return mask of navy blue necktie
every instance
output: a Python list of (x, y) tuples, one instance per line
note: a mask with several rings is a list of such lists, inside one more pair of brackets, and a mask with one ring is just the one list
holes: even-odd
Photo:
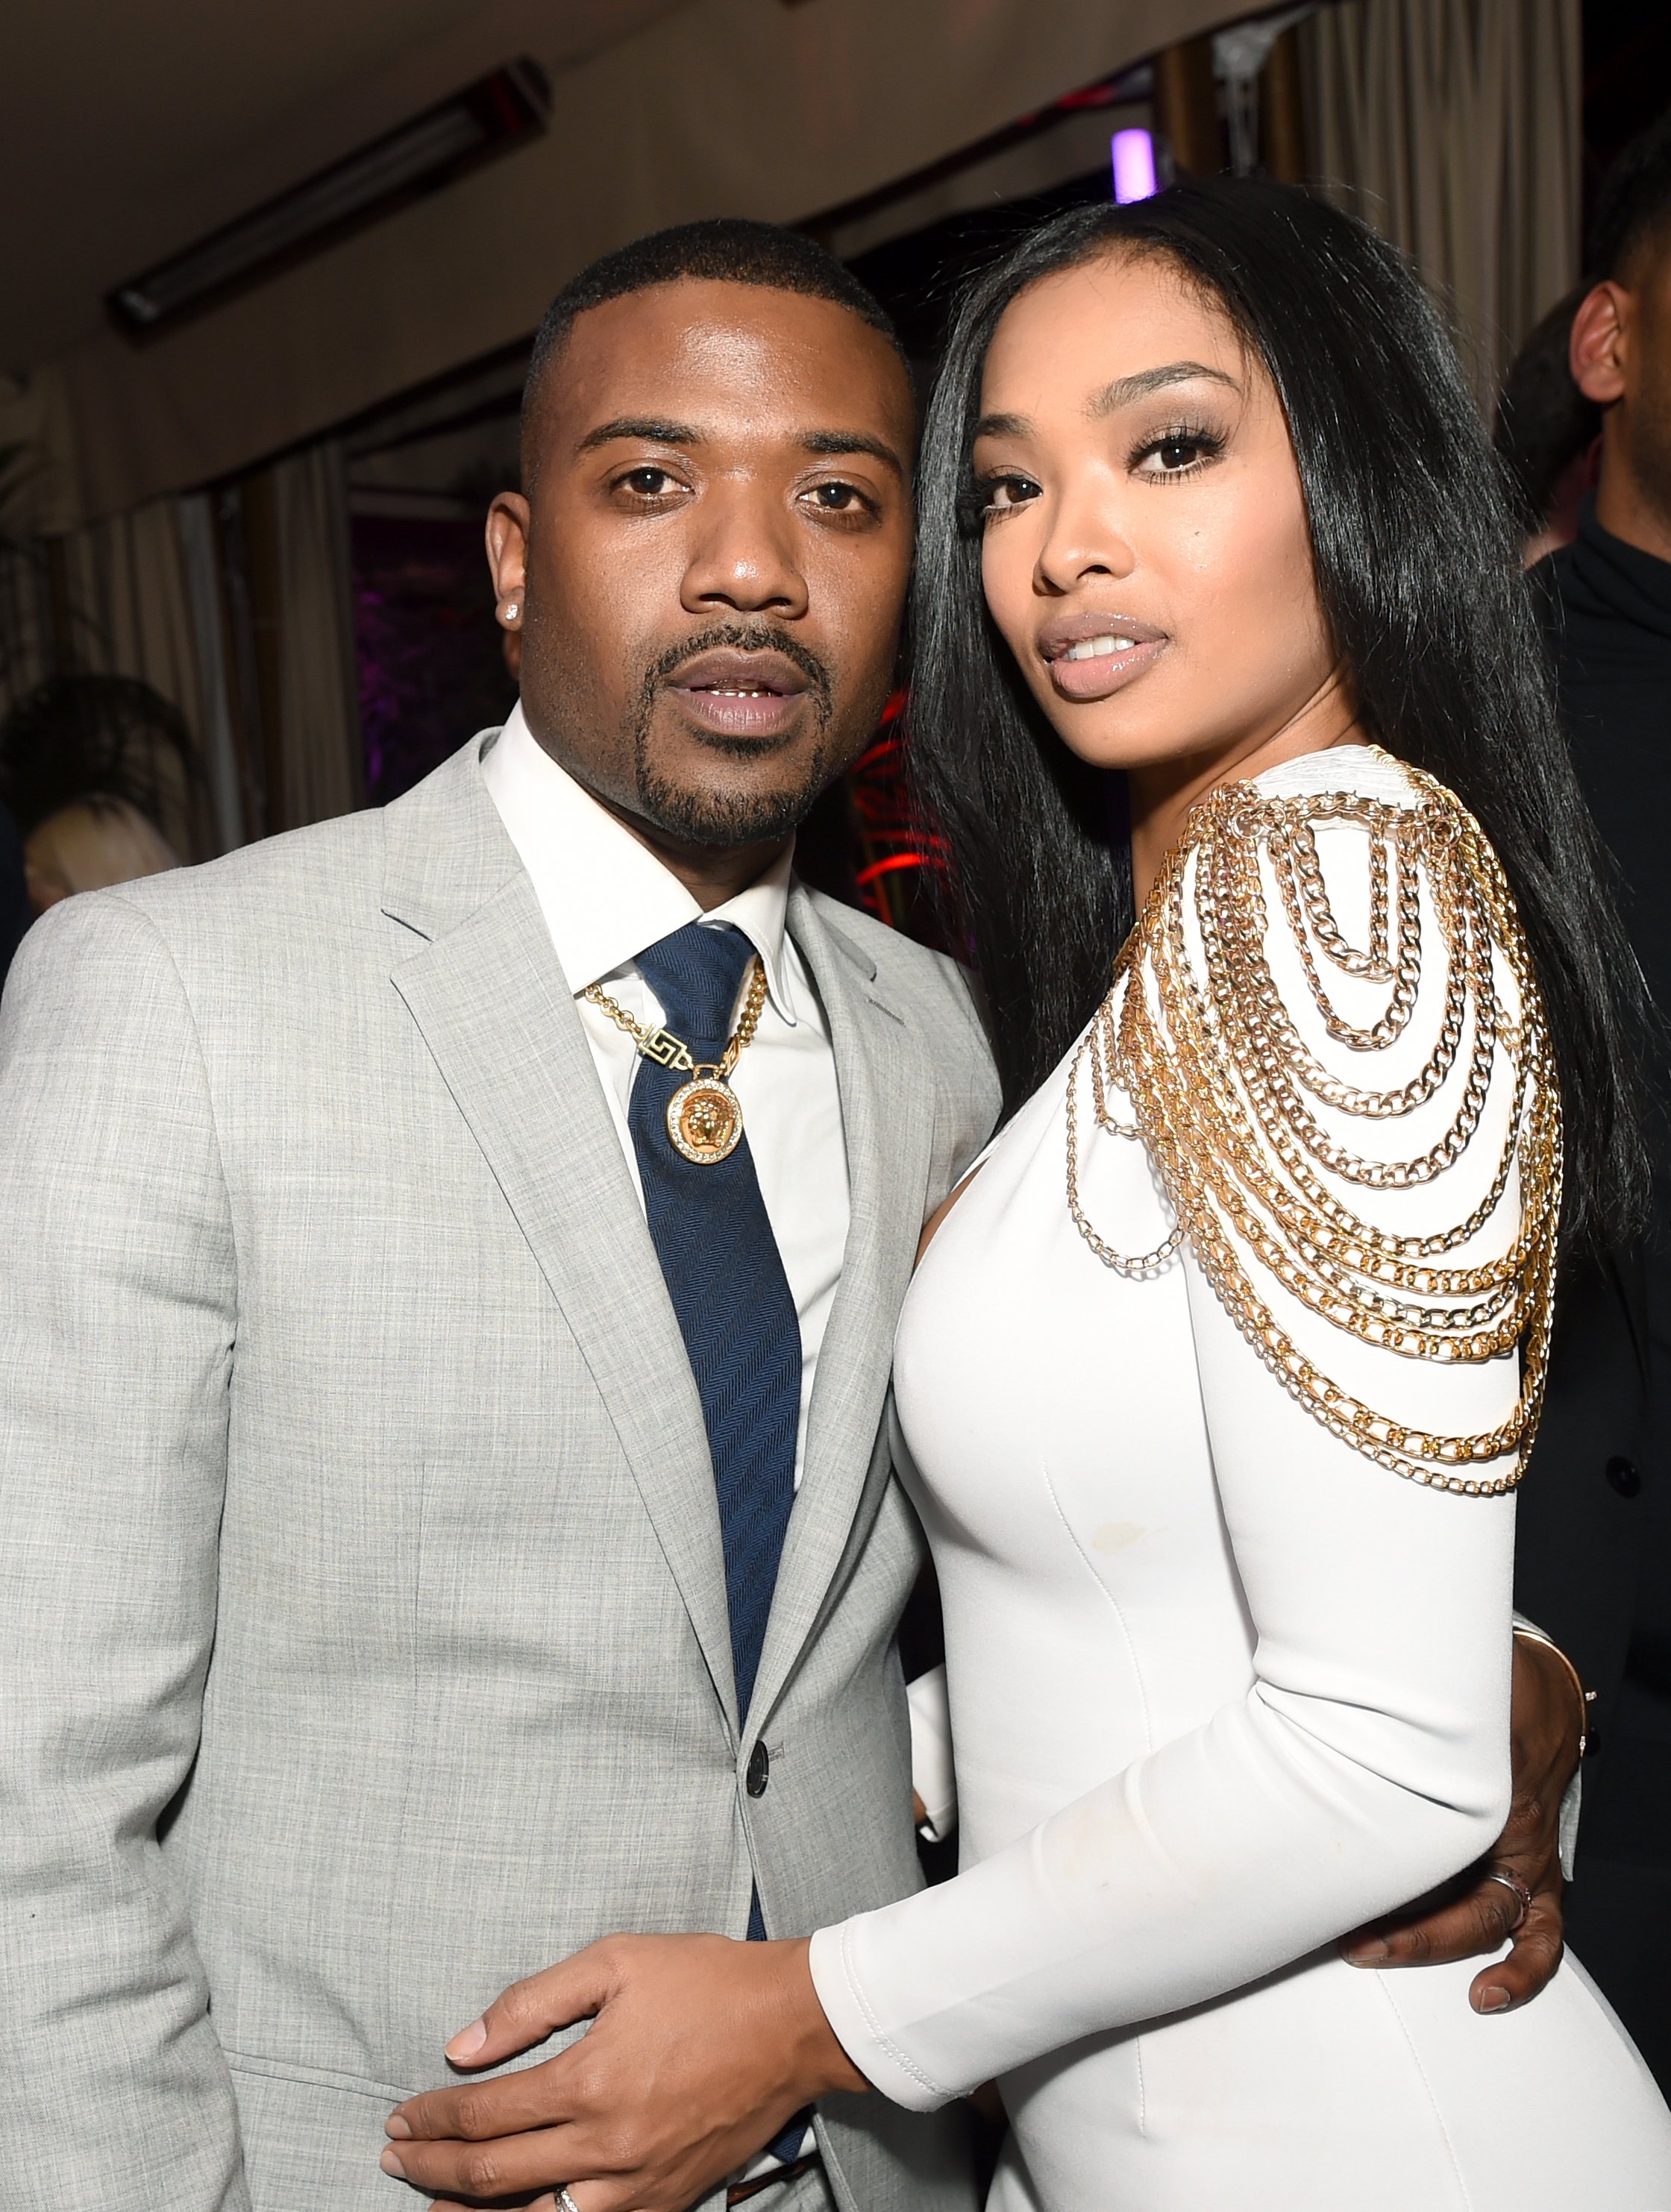
[[(639, 1059), (628, 1111), (651, 1234), (697, 1382), (711, 1455), (721, 1525), (739, 1719), (748, 1708), (794, 1496), (794, 1465), (802, 1381), (802, 1349), (797, 1314), (763, 1200), (746, 1133), (727, 1158), (709, 1164), (689, 1162), (673, 1146), (665, 1121), (667, 1103), (689, 1075)], [(643, 952), (637, 963), (662, 1006), (664, 1028), (686, 1043), (698, 1063), (718, 1063), (729, 1040), (741, 983), (754, 954), (748, 939), (733, 928), (691, 924)]]
[[(722, 1534), (739, 1723), (747, 1717), (792, 1504), (802, 1358), (798, 1316), (764, 1203), (746, 1133), (726, 1159), (704, 1164), (687, 1161), (671, 1142), (665, 1117), (668, 1103), (689, 1075), (639, 1058), (627, 1115), (638, 1164), (649, 1226), (697, 1383), (712, 1460)], [(692, 923), (638, 955), (637, 966), (662, 1005), (663, 1027), (686, 1044), (696, 1063), (721, 1061), (754, 947), (735, 928)], [(785, 2161), (798, 2154), (810, 2112), (798, 2114), (768, 2148)], [(765, 1932), (757, 1890), (751, 1897), (748, 1937), (762, 1941)]]

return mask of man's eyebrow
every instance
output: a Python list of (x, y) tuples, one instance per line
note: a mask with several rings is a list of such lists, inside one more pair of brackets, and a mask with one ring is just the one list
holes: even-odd
[(1179, 361), (1112, 380), (1092, 398), (1087, 410), (1093, 418), (1107, 416), (1155, 391), (1181, 382), (1204, 380), (1217, 382), (1240, 392), (1241, 387), (1235, 378), (1222, 370), (1193, 361)]
[(902, 482), (907, 474), (906, 465), (900, 454), (883, 440), (870, 434), (852, 430), (807, 431), (799, 441), (803, 451), (820, 457), (835, 457), (852, 453), (865, 453), (887, 465)]
[(692, 426), (659, 418), (642, 417), (617, 417), (594, 428), (579, 441), (575, 449), (577, 455), (614, 441), (628, 440), (683, 447), (702, 443), (702, 433)]

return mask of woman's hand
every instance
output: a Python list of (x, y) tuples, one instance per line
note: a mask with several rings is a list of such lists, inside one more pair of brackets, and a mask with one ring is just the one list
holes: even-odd
[(492, 2066), (589, 2016), (595, 2023), (582, 2039), (549, 2062), (505, 2076), (413, 2097), (389, 2116), (383, 2166), (450, 2207), (456, 2200), (515, 2197), (548, 2209), (555, 2200), (537, 2193), (566, 2185), (579, 2212), (680, 2212), (746, 2163), (806, 2104), (828, 2091), (868, 2089), (828, 2026), (810, 1978), (808, 1942), (743, 1942), (714, 1936), (613, 1936), (510, 1988), (446, 2047), (448, 2060), (463, 2069)]
[[(1487, 2014), (1515, 2009), (1535, 1998), (1552, 1979), (1564, 1952), (1560, 1820), (1563, 1797), (1578, 1763), (1584, 1717), (1569, 1667), (1546, 1644), (1515, 1635), (1511, 1739), (1515, 1790), (1509, 1822), (1488, 1859), (1435, 1894), (1343, 1941), (1339, 1948), (1351, 1964), (1379, 1968), (1447, 1963), (1513, 1943), (1507, 1955), (1474, 1976), (1468, 1998), (1474, 2011)], [(1530, 1896), (1529, 1906), (1496, 1875), (1510, 1875)]]

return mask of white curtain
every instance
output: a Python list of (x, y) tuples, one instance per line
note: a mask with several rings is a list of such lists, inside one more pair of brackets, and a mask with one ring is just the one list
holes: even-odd
[(52, 544), (46, 557), (58, 565), (60, 586), (55, 595), (54, 620), (68, 635), (53, 640), (55, 666), (141, 678), (179, 708), (199, 750), (207, 788), (193, 792), (178, 774), (165, 778), (160, 829), (181, 858), (200, 860), (242, 841), (242, 817), (235, 772), (207, 741), (213, 732), (230, 729), (216, 601), (213, 629), (207, 633), (194, 603), (179, 500), (162, 499), (111, 520), (67, 533)]
[(268, 473), (276, 551), (278, 730), (267, 737), (268, 828), (290, 829), (346, 813), (364, 802), (364, 778), (353, 631), (349, 519), (342, 449), (330, 440), (275, 465)]
[(1489, 415), (1503, 372), (1531, 326), (1577, 279), (1580, 261), (1581, 0), (1339, 0), (1299, 27), (1314, 173), (1332, 195), (1404, 250), (1449, 311), (1481, 412)]
[(345, 485), (340, 447), (328, 441), (263, 471), (248, 486), (270, 525), (255, 618), (254, 655), (268, 679), (251, 688), (234, 664), (223, 542), (209, 495), (161, 499), (88, 527), (20, 541), (16, 554), (0, 562), (0, 712), (22, 691), (61, 669), (142, 678), (180, 710), (198, 750), (207, 789), (192, 792), (178, 775), (165, 780), (160, 828), (181, 857), (198, 860), (235, 848), (249, 837), (332, 817), (364, 803)]

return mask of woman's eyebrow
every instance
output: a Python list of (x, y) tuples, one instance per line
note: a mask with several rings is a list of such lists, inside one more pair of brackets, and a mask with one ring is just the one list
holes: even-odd
[(1181, 382), (1203, 380), (1217, 382), (1239, 392), (1241, 388), (1235, 379), (1220, 369), (1192, 361), (1180, 361), (1113, 380), (1091, 398), (1086, 411), (1094, 419), (1106, 416), (1156, 390)]
[(1034, 427), (1029, 418), (1019, 415), (1005, 413), (991, 413), (984, 416), (976, 422), (973, 435), (974, 439), (990, 436), (1025, 438), (1032, 433)]

